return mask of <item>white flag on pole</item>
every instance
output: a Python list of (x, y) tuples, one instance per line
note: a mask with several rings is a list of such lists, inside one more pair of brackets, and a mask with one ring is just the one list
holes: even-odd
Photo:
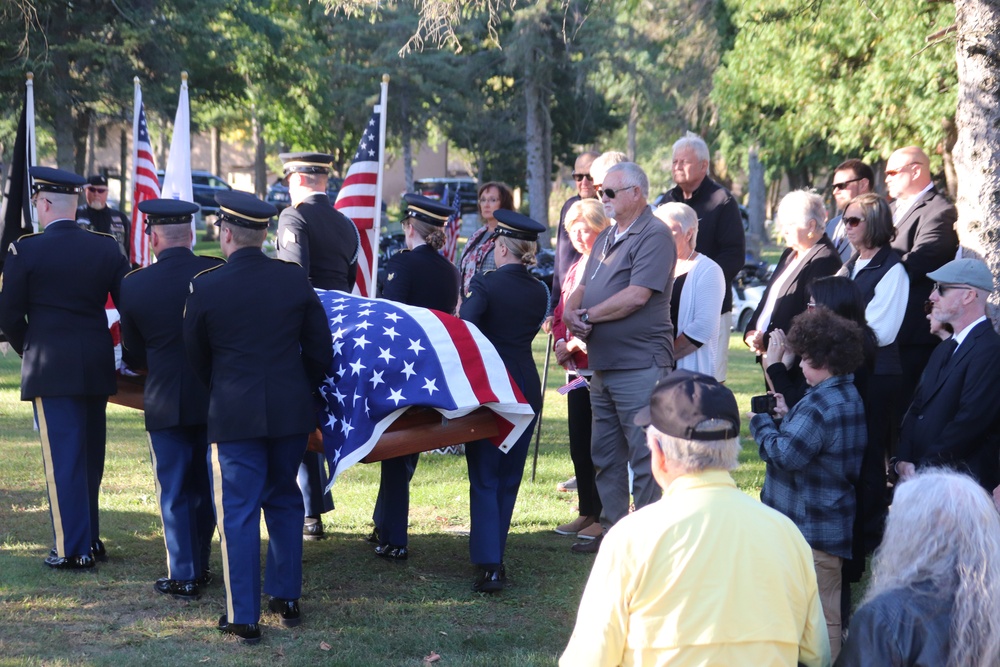
[[(194, 203), (191, 168), (190, 119), (187, 72), (181, 72), (182, 79), (178, 105), (176, 112), (170, 149), (160, 196), (166, 199), (170, 198)], [(195, 226), (192, 220), (192, 234), (195, 234)]]

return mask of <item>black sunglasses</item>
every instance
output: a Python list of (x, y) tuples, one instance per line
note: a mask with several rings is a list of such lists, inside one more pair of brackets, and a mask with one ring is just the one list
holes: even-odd
[(832, 184), (832, 190), (835, 192), (846, 188), (849, 184), (857, 182), (864, 179), (860, 178), (856, 178), (849, 180)]
[(580, 182), (586, 179), (591, 182), (594, 180), (591, 174), (573, 173), (572, 176), (576, 182)]
[(865, 220), (860, 217), (856, 217), (855, 216), (842, 218), (845, 226), (853, 228), (859, 226)]
[(601, 196), (607, 196), (607, 198), (613, 200), (619, 193), (638, 186), (633, 185), (619, 187), (617, 191), (615, 189), (607, 188), (603, 188), (598, 191)]

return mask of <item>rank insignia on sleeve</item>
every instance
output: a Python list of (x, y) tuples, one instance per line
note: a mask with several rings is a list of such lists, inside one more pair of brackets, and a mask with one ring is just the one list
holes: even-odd
[(8, 250), (9, 254), (16, 256), (17, 254), (17, 250), (15, 244), (12, 242), (10, 245)]
[(467, 292), (465, 298), (467, 299), (471, 297), (472, 296), (472, 292), (471, 290)]
[(293, 244), (297, 243), (297, 237), (295, 233), (288, 229), (284, 229), (281, 240), (281, 244), (286, 247)]
[(393, 280), (395, 275), (394, 273), (390, 273), (387, 277), (387, 281), (389, 281)]

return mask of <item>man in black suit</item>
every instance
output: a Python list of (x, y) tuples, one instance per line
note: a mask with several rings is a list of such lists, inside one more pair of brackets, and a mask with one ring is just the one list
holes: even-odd
[[(360, 241), (356, 225), (333, 207), (326, 192), (333, 155), (298, 152), (280, 154), (288, 184), (291, 204), (280, 213), (277, 237), (277, 258), (297, 263), (304, 268), (313, 286), (320, 289), (350, 292), (355, 282)], [(308, 540), (322, 539), (324, 532), (321, 515), (334, 508), (332, 496), (325, 491), (329, 479), (323, 457), (315, 452), (306, 452), (298, 473), (298, 482), (304, 501), (304, 515), (303, 536)]]
[(32, 167), (33, 199), (43, 233), (28, 235), (11, 244), (0, 281), (0, 326), (14, 350), (23, 357), (21, 372), (21, 399), (32, 401), (39, 428), (55, 544), (44, 563), (53, 569), (91, 569), (96, 561), (108, 558), (99, 533), (98, 497), (104, 466), (106, 438), (106, 407), (108, 396), (117, 393), (114, 350), (105, 309), (109, 292), (117, 305), (120, 283), (130, 267), (111, 236), (82, 229), (75, 221), (78, 192), (86, 180), (74, 173), (43, 167)]
[(926, 276), (955, 257), (958, 247), (958, 241), (954, 226), (957, 216), (956, 208), (941, 194), (937, 192), (932, 183), (928, 157), (919, 147), (911, 146), (894, 151), (886, 165), (885, 175), (888, 194), (895, 199), (892, 205), (896, 236), (891, 245), (900, 255), (910, 281), (909, 293), (904, 319), (897, 337), (903, 369), (904, 394), (898, 404), (904, 406), (908, 404), (930, 355), (939, 340), (928, 332), (923, 306), (932, 290), (932, 281)]
[(732, 326), (732, 291), (729, 287), (746, 261), (745, 232), (738, 202), (728, 190), (709, 177), (710, 157), (708, 146), (702, 138), (691, 132), (673, 144), (672, 173), (676, 186), (661, 196), (660, 203), (677, 202), (686, 204), (695, 210), (698, 220), (697, 250), (721, 266), (725, 279), (725, 290), (720, 318), (719, 343), (715, 376), (720, 383), (726, 381), (728, 365), (728, 347)]
[(904, 480), (922, 466), (945, 464), (971, 473), (985, 489), (992, 491), (1000, 481), (1000, 413), (997, 409), (997, 388), (1000, 384), (1000, 339), (986, 315), (987, 300), (994, 287), (994, 277), (984, 262), (969, 257), (952, 261), (926, 276), (935, 283), (929, 299), (933, 304), (932, 318), (943, 324), (950, 324), (955, 332), (954, 336), (941, 343), (932, 353), (903, 421), (898, 448), (898, 460), (891, 461), (893, 470)]
[(93, 231), (97, 231), (113, 236), (118, 243), (125, 259), (129, 258), (129, 248), (131, 223), (122, 212), (108, 206), (107, 201), (109, 192), (108, 181), (104, 175), (96, 174), (88, 178), (84, 191), (86, 204), (79, 206), (76, 211), (76, 219), (78, 223)]
[(182, 336), (183, 312), (191, 280), (199, 273), (223, 264), (220, 258), (195, 256), (190, 249), (193, 239), (191, 216), (200, 210), (197, 204), (171, 199), (141, 201), (138, 208), (146, 215), (150, 246), (158, 259), (154, 264), (128, 274), (122, 283), (120, 310), (124, 360), (131, 369), (148, 369), (144, 391), (144, 410), (167, 554), (167, 576), (154, 582), (154, 591), (178, 599), (197, 600), (200, 586), (209, 583), (209, 557), (215, 525), (208, 482), (206, 425), (208, 408), (208, 392), (186, 360)]
[(260, 515), (263, 508), (269, 536), (264, 592), (271, 596), (268, 608), (279, 615), (281, 624), (288, 627), (301, 623), (298, 601), (302, 582), (302, 497), (295, 483), (296, 470), (317, 422), (313, 395), (332, 360), (331, 336), (325, 311), (301, 266), (267, 258), (260, 249), (275, 208), (244, 192), (217, 193), (221, 247), (229, 262), (193, 278), (182, 327), (187, 357), (209, 391), (208, 424), (210, 478), (225, 575), (227, 611), (219, 620), (219, 630), (250, 644), (260, 640)]

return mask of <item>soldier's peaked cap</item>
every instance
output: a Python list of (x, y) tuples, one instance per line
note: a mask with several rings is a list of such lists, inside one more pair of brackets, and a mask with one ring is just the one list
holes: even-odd
[(235, 190), (216, 193), (215, 198), (220, 207), (220, 211), (216, 225), (226, 222), (239, 226), (251, 229), (266, 229), (271, 218), (277, 215), (277, 208), (263, 201), (251, 194)]
[(494, 212), (494, 216), (498, 222), (494, 232), (494, 236), (506, 236), (512, 238), (531, 241), (537, 240), (538, 235), (545, 231), (545, 227), (531, 218), (516, 212), (504, 209), (500, 209)]
[(86, 184), (86, 179), (74, 173), (64, 170), (47, 167), (36, 166), (29, 169), (32, 180), (32, 192), (49, 192), (63, 194), (77, 194), (82, 186)]
[(283, 170), (285, 174), (294, 173), (328, 174), (335, 157), (328, 154), (309, 152), (291, 152), (289, 153), (281, 153), (279, 156), (283, 163)]
[(150, 233), (149, 227), (155, 225), (190, 224), (192, 215), (198, 212), (200, 206), (190, 202), (172, 199), (154, 199), (140, 202), (138, 206), (139, 210), (145, 214), (147, 226), (146, 233)]
[(412, 218), (439, 227), (444, 226), (450, 215), (454, 212), (452, 208), (439, 202), (417, 194), (404, 194), (403, 198), (407, 205), (404, 215), (404, 219)]

